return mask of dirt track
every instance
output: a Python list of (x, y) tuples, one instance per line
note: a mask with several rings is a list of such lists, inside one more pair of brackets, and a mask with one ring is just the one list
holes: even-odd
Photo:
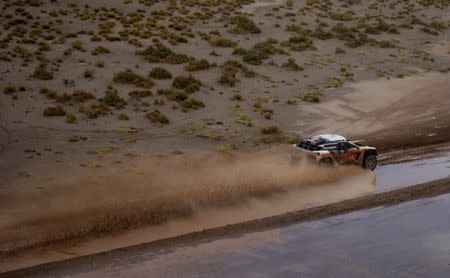
[(7, 277), (44, 276), (50, 271), (55, 275), (63, 275), (66, 268), (77, 266), (90, 269), (115, 263), (122, 256), (131, 256), (146, 253), (162, 251), (162, 249), (167, 250), (168, 245), (172, 248), (204, 242), (207, 242), (221, 238), (234, 237), (242, 235), (246, 233), (267, 230), (288, 225), (299, 222), (308, 221), (341, 214), (353, 211), (381, 206), (389, 206), (400, 203), (414, 200), (422, 198), (432, 197), (450, 192), (450, 178), (400, 189), (392, 191), (363, 197), (308, 209), (287, 213), (280, 215), (206, 230), (135, 246), (115, 250), (90, 256), (86, 256), (60, 262), (47, 264), (11, 272), (5, 273), (1, 276)]

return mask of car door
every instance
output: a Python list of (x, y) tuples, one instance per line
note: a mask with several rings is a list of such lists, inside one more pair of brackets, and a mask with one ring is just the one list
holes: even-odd
[(336, 161), (340, 164), (351, 164), (356, 163), (356, 162), (361, 154), (361, 152), (358, 147), (355, 146), (347, 142), (342, 142), (337, 145), (338, 152), (336, 157)]

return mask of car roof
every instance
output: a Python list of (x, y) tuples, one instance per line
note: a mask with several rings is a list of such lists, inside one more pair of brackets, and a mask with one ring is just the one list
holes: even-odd
[(310, 138), (308, 140), (317, 144), (324, 144), (334, 142), (339, 142), (346, 141), (346, 138), (340, 135), (334, 134), (320, 134), (322, 135), (317, 135)]

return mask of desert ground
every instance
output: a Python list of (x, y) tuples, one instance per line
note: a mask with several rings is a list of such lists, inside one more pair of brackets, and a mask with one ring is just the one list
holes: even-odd
[[(300, 138), (322, 133), (338, 133), (376, 147), (380, 153), (381, 164), (396, 163), (412, 156), (448, 155), (450, 136), (450, 2), (446, 0), (350, 0), (328, 1), (189, 0), (175, 1), (138, 0), (84, 1), (32, 0), (4, 0), (0, 5), (0, 259), (38, 249), (53, 243), (98, 238), (150, 225), (164, 225), (167, 221), (204, 213), (210, 216), (224, 208), (234, 207), (224, 214), (224, 225), (264, 217), (321, 203), (330, 203), (374, 193), (376, 175), (352, 168), (334, 169), (324, 174), (314, 165), (288, 166), (288, 159), (292, 144)], [(160, 228), (157, 239), (192, 231), (192, 223), (174, 233)], [(257, 202), (247, 214), (237, 213), (248, 202)], [(221, 225), (216, 217), (209, 217), (207, 228)], [(270, 214), (254, 213), (255, 208), (269, 208)], [(304, 199), (293, 206), (294, 198), (303, 195)], [(317, 192), (309, 187), (318, 185), (325, 189)], [(1, 270), (17, 269), (3, 264)], [(291, 199), (279, 194), (291, 193)]]

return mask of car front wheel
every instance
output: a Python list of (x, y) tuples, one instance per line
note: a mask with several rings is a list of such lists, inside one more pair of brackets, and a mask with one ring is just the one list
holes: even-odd
[(377, 166), (377, 156), (372, 154), (370, 154), (366, 156), (364, 160), (364, 168), (368, 169), (373, 171)]

